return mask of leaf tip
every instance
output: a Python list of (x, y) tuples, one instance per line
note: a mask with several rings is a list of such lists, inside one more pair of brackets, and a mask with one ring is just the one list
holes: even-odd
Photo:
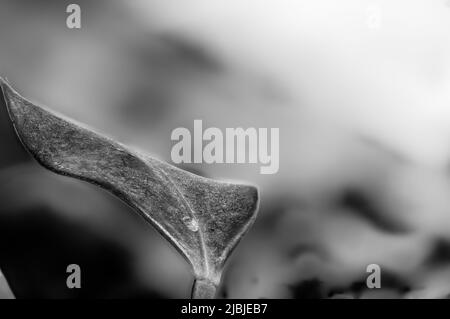
[(260, 192), (259, 188), (257, 185), (249, 184), (238, 184), (239, 188), (239, 192), (246, 198), (249, 203), (252, 203), (253, 207), (253, 209), (252, 213), (255, 214), (257, 213), (259, 204)]
[(255, 211), (259, 210), (258, 209), (260, 195), (260, 191), (258, 187), (259, 186), (248, 184), (243, 185), (243, 186), (247, 195), (251, 200), (251, 201), (255, 203)]

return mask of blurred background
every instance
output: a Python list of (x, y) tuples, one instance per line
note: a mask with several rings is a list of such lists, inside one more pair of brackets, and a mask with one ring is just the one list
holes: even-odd
[[(274, 175), (259, 175), (259, 165), (233, 164), (193, 164), (182, 168), (210, 178), (243, 181), (258, 185), (261, 193), (260, 213), (255, 224), (228, 261), (219, 296), (225, 298), (445, 298), (450, 295), (450, 2), (446, 0), (313, 0), (204, 0), (62, 1), (0, 0), (0, 72), (24, 97), (85, 123), (129, 146), (133, 146), (170, 163), (171, 131), (178, 127), (193, 128), (193, 119), (202, 119), (205, 127), (280, 127), (280, 170)], [(193, 278), (187, 263), (154, 229), (117, 198), (92, 185), (51, 173), (34, 162), (17, 141), (2, 99), (0, 103), (0, 268), (17, 298), (188, 298)], [(82, 289), (66, 289), (66, 266), (73, 263), (81, 266)], [(73, 2), (81, 6), (81, 30), (66, 28), (66, 7)], [(366, 289), (367, 265), (375, 263), (381, 266), (381, 289)]]

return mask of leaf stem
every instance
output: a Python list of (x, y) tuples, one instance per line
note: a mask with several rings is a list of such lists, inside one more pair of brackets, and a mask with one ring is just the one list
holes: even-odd
[(215, 297), (217, 287), (210, 281), (206, 279), (195, 279), (193, 285), (191, 296), (192, 299), (214, 299)]

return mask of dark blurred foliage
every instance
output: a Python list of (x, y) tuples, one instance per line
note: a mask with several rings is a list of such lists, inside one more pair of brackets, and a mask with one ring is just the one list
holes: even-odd
[(4, 100), (2, 94), (0, 101), (0, 144), (3, 148), (0, 158), (0, 168), (7, 167), (13, 165), (18, 164), (32, 160), (27, 154), (23, 148), (20, 142), (17, 138), (15, 132), (8, 115)]
[(320, 280), (316, 279), (309, 279), (311, 280), (306, 280), (296, 285), (291, 287), (293, 297), (299, 299), (320, 299), (325, 297), (324, 293), (320, 290), (322, 290), (322, 284)]
[(362, 188), (347, 187), (342, 189), (342, 193), (338, 195), (337, 206), (341, 206), (344, 210), (357, 215), (371, 222), (376, 227), (382, 231), (393, 233), (398, 233), (407, 232), (407, 230), (401, 222), (395, 220), (395, 216), (384, 215), (379, 212), (380, 208), (376, 207), (377, 198), (375, 194)]
[[(165, 297), (141, 285), (135, 277), (130, 266), (130, 255), (125, 249), (89, 230), (83, 225), (78, 225), (58, 217), (58, 213), (47, 207), (34, 206), (31, 210), (25, 210), (10, 212), (2, 212), (0, 220), (0, 237), (1, 261), (3, 272), (8, 279), (17, 298), (144, 298)], [(82, 289), (68, 289), (66, 285), (67, 274), (64, 270), (72, 263), (78, 264), (82, 270)]]

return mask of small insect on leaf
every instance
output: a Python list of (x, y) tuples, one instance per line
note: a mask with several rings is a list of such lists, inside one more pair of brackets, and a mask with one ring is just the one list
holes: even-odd
[(7, 82), (0, 78), (0, 82), (10, 117), (19, 138), (24, 146), (41, 165), (56, 173), (80, 179), (97, 185), (111, 192), (128, 204), (149, 222), (179, 250), (192, 266), (196, 279), (193, 290), (193, 297), (210, 298), (214, 296), (225, 263), (233, 249), (254, 221), (256, 217), (258, 201), (258, 190), (253, 186), (221, 182), (201, 177), (182, 170), (144, 154), (140, 154), (73, 121), (28, 101), (16, 92)]

